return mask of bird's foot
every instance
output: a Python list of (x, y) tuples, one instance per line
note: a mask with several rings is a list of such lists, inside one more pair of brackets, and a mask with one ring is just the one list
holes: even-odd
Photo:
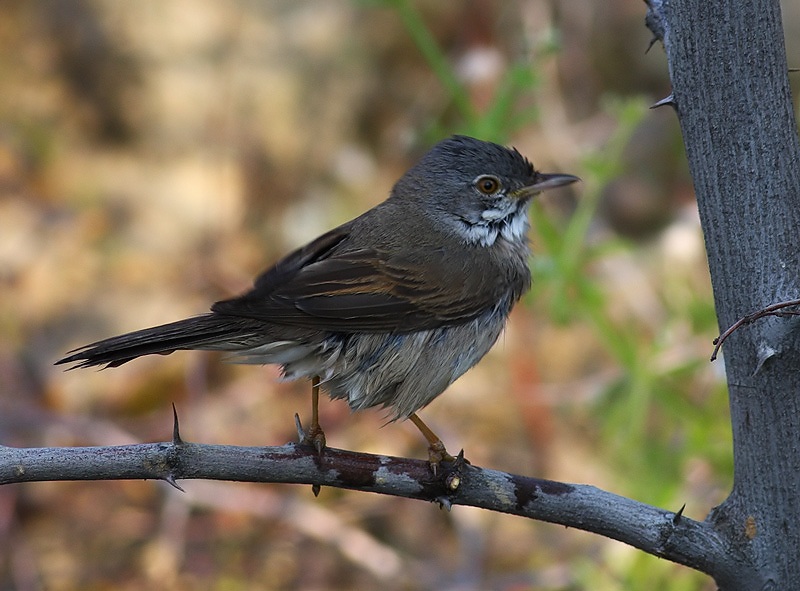
[(326, 446), (326, 438), (324, 432), (318, 422), (312, 424), (307, 431), (302, 426), (299, 416), (296, 413), (295, 420), (300, 444), (310, 446), (314, 448), (320, 458), (322, 457)]
[(441, 440), (437, 440), (437, 441), (430, 443), (428, 450), (430, 468), (434, 476), (438, 476), (439, 474), (442, 462), (455, 462), (456, 458), (449, 454)]

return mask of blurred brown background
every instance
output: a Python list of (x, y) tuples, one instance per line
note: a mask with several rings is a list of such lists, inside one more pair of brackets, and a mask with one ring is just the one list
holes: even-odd
[[(601, 195), (587, 240), (605, 254), (584, 269), (603, 298), (602, 316), (648, 354), (641, 374), (621, 367), (592, 313), (554, 314), (547, 285), (515, 311), (505, 335), (485, 360), (422, 413), (452, 451), (464, 447), (471, 462), (503, 470), (597, 485), (675, 510), (687, 502), (687, 515), (700, 519), (725, 496), (730, 479), (722, 364), (706, 364), (716, 330), (700, 232), (676, 120), (670, 109), (640, 110), (670, 92), (663, 52), (657, 45), (648, 55), (643, 2), (625, 0), (415, 2), (146, 0), (138, 2), (72, 1), (3, 3), (0, 35), (0, 444), (14, 446), (108, 445), (169, 439), (172, 403), (176, 403), (186, 440), (243, 445), (279, 445), (295, 438), (293, 414), (308, 415), (308, 384), (279, 383), (277, 369), (226, 365), (216, 355), (196, 352), (146, 358), (112, 370), (64, 372), (51, 364), (68, 350), (96, 339), (206, 311), (210, 303), (245, 290), (254, 275), (292, 248), (378, 203), (412, 161), (443, 135), (466, 130), (456, 102), (421, 51), (403, 11), (410, 9), (424, 22), (477, 113), (486, 109), (512, 66), (528, 63), (537, 80), (517, 98), (535, 113), (525, 124), (490, 132), (516, 146), (544, 170), (577, 173), (586, 183), (535, 210), (563, 228), (584, 191)], [(308, 487), (191, 482), (184, 495), (159, 482), (37, 483), (0, 488), (0, 589), (515, 589), (714, 589), (707, 579), (594, 535), (457, 506), (451, 513), (418, 502), (326, 489), (315, 499)], [(330, 446), (425, 458), (425, 445), (410, 423), (386, 424), (379, 410), (351, 415), (345, 404), (324, 401), (321, 414)], [(592, 154), (602, 154), (620, 121), (609, 100), (639, 105), (640, 117), (613, 174), (592, 173)], [(784, 3), (791, 65), (797, 66), (799, 2)], [(629, 384), (665, 384), (681, 402), (649, 398), (650, 389)]]

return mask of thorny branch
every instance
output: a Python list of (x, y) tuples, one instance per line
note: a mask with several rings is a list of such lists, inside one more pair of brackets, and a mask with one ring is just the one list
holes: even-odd
[(168, 442), (99, 447), (49, 448), (16, 448), (0, 446), (0, 484), (40, 481), (75, 480), (161, 479), (181, 490), (177, 480), (197, 479), (306, 484), (316, 488), (326, 486), (425, 500), (449, 509), (454, 505), (466, 505), (540, 520), (593, 532), (625, 543), (657, 556), (707, 572), (723, 564), (736, 569), (736, 558), (710, 522), (699, 522), (683, 516), (683, 509), (677, 512), (668, 511), (586, 485), (565, 483), (496, 471), (471, 465), (460, 456), (455, 462), (443, 462), (439, 475), (432, 474), (428, 461), (370, 454), (327, 448), (320, 454), (311, 446), (290, 443), (279, 447), (246, 447), (190, 443), (181, 438), (176, 414), (172, 440)]

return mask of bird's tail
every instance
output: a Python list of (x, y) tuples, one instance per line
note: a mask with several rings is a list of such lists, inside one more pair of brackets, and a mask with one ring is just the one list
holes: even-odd
[(97, 366), (116, 367), (140, 356), (151, 354), (169, 354), (176, 350), (206, 349), (213, 350), (235, 350), (246, 347), (247, 339), (255, 336), (252, 325), (248, 327), (239, 319), (212, 313), (190, 318), (105, 339), (76, 349), (55, 364), (76, 363), (71, 369)]

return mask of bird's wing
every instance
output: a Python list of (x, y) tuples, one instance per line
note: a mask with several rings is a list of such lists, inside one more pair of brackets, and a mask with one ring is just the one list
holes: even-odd
[(427, 251), (405, 256), (378, 249), (336, 249), (348, 236), (346, 229), (336, 229), (289, 255), (259, 277), (251, 291), (237, 298), (218, 302), (211, 308), (216, 313), (264, 320), (275, 324), (337, 332), (365, 331), (370, 332), (394, 331), (408, 332), (464, 323), (495, 304), (502, 293), (466, 264), (461, 268), (453, 264), (453, 257), (444, 250)]

